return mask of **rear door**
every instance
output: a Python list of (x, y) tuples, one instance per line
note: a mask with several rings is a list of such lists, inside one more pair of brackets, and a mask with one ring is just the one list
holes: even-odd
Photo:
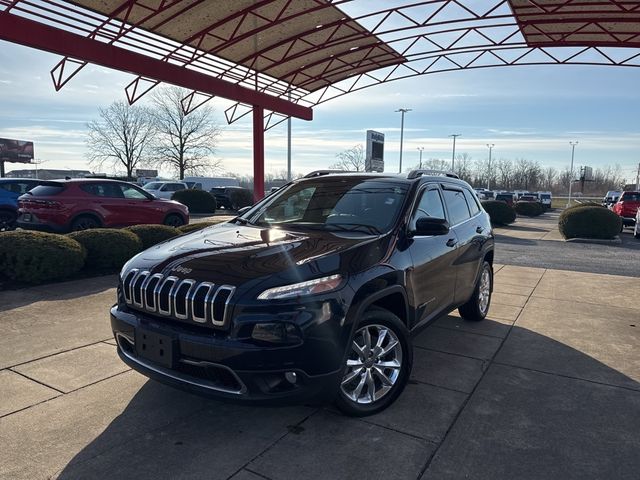
[[(458, 254), (456, 233), (451, 230), (450, 234), (438, 236), (412, 236), (409, 240), (409, 250), (413, 263), (413, 267), (408, 274), (407, 282), (409, 293), (412, 297), (417, 310), (416, 317), (418, 323), (427, 321), (437, 316), (453, 304), (456, 278), (456, 259)], [(425, 186), (420, 192), (409, 223), (409, 231), (413, 230), (418, 219), (422, 217), (447, 218), (443, 202), (442, 193), (437, 184)]]
[(459, 254), (456, 263), (455, 303), (459, 304), (467, 301), (473, 292), (480, 265), (480, 261), (482, 253), (483, 237), (486, 233), (481, 220), (481, 211), (476, 199), (470, 191), (457, 185), (447, 184), (443, 186), (444, 201), (450, 218), (451, 229), (456, 233), (458, 250)]
[(92, 209), (98, 212), (103, 219), (104, 226), (115, 226), (128, 225), (125, 221), (129, 214), (127, 204), (118, 183), (114, 182), (85, 183), (80, 185), (80, 189), (92, 196), (92, 204), (82, 205), (78, 205), (78, 209), (82, 210), (84, 207)]

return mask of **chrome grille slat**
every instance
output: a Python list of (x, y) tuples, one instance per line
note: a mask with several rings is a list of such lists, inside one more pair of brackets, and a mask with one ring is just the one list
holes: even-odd
[[(172, 300), (172, 292), (175, 288), (177, 284), (179, 279), (173, 276), (169, 276), (162, 282), (160, 287), (157, 293), (156, 300), (158, 307), (158, 313), (162, 315), (169, 316), (173, 313), (171, 312)], [(167, 310), (163, 310), (162, 307), (161, 294), (167, 284), (172, 284), (167, 294)]]
[[(148, 311), (152, 312), (156, 312), (157, 308), (157, 303), (156, 290), (157, 286), (161, 284), (163, 276), (162, 274), (155, 274), (148, 277), (148, 278), (142, 287), (142, 293), (144, 306), (143, 308)], [(158, 279), (156, 286), (153, 291), (151, 297), (153, 300), (153, 304), (149, 305), (147, 301), (148, 297), (148, 291), (149, 286), (154, 279)]]
[(180, 279), (175, 276), (165, 276), (159, 273), (153, 274), (148, 270), (132, 269), (123, 277), (123, 289), (125, 301), (130, 307), (166, 317), (170, 317), (180, 320), (190, 320), (203, 325), (208, 324), (218, 327), (226, 326), (230, 310), (229, 305), (237, 287), (229, 285), (222, 285), (218, 286), (210, 282), (198, 282), (193, 279)]
[[(176, 318), (185, 320), (189, 318), (190, 308), (189, 296), (191, 291), (196, 283), (195, 280), (186, 279), (182, 281), (177, 284), (173, 291), (173, 314)], [(188, 289), (183, 298), (178, 299), (177, 293), (186, 285), (188, 285)], [(178, 313), (178, 302), (183, 303), (184, 309), (184, 314)]]
[[(207, 304), (210, 295), (215, 286), (213, 283), (207, 282), (202, 282), (194, 289), (189, 300), (191, 307), (191, 317), (195, 322), (202, 323), (206, 323), (208, 315), (207, 314)], [(205, 287), (207, 290), (204, 296), (202, 308), (204, 316), (200, 317), (196, 313), (195, 303), (198, 292)]]
[[(221, 326), (225, 324), (228, 308), (229, 303), (234, 293), (236, 288), (232, 286), (228, 285), (221, 285), (217, 290), (211, 301), (211, 315), (212, 323), (217, 326)], [(223, 312), (222, 319), (217, 319), (215, 315), (216, 300), (221, 291), (228, 291), (229, 294), (225, 302)]]
[[(145, 302), (144, 297), (144, 285), (146, 282), (150, 273), (149, 271), (140, 271), (133, 279), (131, 284), (132, 296), (132, 301), (134, 306), (140, 308), (145, 308), (144, 305)], [(137, 294), (139, 294), (140, 302), (136, 301)], [(140, 287), (137, 287), (139, 283)]]
[(125, 298), (126, 303), (132, 303), (132, 287), (133, 281), (137, 275), (140, 269), (133, 269), (127, 273), (123, 280), (123, 291)]

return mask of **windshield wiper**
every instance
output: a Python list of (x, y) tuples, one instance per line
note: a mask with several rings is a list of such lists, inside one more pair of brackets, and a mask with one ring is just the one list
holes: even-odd
[(379, 235), (383, 233), (376, 227), (371, 225), (364, 224), (346, 223), (328, 223), (321, 226), (327, 229), (342, 231), (347, 231), (351, 232), (358, 231), (364, 231), (370, 234)]
[(242, 225), (254, 225), (254, 224), (245, 218), (241, 217), (237, 217), (233, 219), (233, 221)]

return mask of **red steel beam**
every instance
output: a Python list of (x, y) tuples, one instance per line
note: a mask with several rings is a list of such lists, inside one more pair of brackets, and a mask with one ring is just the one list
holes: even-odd
[(119, 47), (107, 44), (6, 12), (0, 12), (0, 39), (103, 66), (157, 80), (190, 89), (240, 102), (246, 103), (286, 115), (306, 120), (312, 120), (313, 115), (312, 109), (288, 101), (191, 70)]
[(260, 106), (253, 106), (253, 152), (254, 184), (254, 199), (256, 202), (264, 198), (264, 127), (263, 123), (264, 111)]

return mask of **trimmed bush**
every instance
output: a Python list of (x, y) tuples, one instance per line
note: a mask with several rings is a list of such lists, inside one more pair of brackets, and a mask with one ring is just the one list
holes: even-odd
[(178, 227), (179, 231), (185, 234), (201, 230), (207, 227), (221, 223), (223, 223), (223, 219), (219, 221), (208, 221), (189, 224)]
[(574, 238), (583, 238), (612, 239), (621, 231), (622, 225), (622, 221), (620, 217), (606, 208), (602, 208), (598, 206), (583, 206), (579, 208), (573, 208), (567, 209), (561, 213), (558, 224), (560, 233), (567, 239)]
[(599, 203), (588, 201), (590, 202), (585, 202), (578, 204), (572, 205), (565, 210), (571, 209), (587, 207), (595, 207), (606, 208), (605, 206)]
[(231, 189), (229, 194), (232, 205), (234, 209), (238, 209), (253, 205), (254, 204), (253, 193), (251, 190), (246, 189)]
[(132, 232), (122, 229), (89, 229), (68, 234), (67, 236), (78, 242), (85, 248), (87, 255), (85, 264), (87, 268), (103, 271), (118, 271), (129, 259), (142, 250), (143, 243), (138, 236)]
[(173, 238), (182, 234), (177, 228), (165, 225), (146, 224), (142, 225), (135, 225), (124, 229), (132, 232), (139, 237), (142, 243), (142, 248), (147, 249), (166, 240)]
[(515, 205), (515, 210), (517, 214), (530, 217), (538, 216), (542, 214), (544, 210), (541, 204), (537, 202), (517, 202)]
[(493, 200), (482, 201), (482, 206), (489, 215), (492, 224), (497, 225), (507, 225), (513, 223), (516, 219), (516, 213), (514, 209), (505, 202)]
[(187, 206), (190, 213), (215, 213), (217, 206), (217, 204), (214, 196), (208, 192), (202, 190), (192, 189), (179, 190), (173, 194), (172, 199), (181, 203)]
[(0, 233), (0, 277), (4, 276), (11, 280), (28, 283), (36, 284), (48, 281), (67, 278), (81, 270), (85, 262), (86, 253), (80, 243), (63, 235), (52, 234), (32, 231), (13, 231)]

